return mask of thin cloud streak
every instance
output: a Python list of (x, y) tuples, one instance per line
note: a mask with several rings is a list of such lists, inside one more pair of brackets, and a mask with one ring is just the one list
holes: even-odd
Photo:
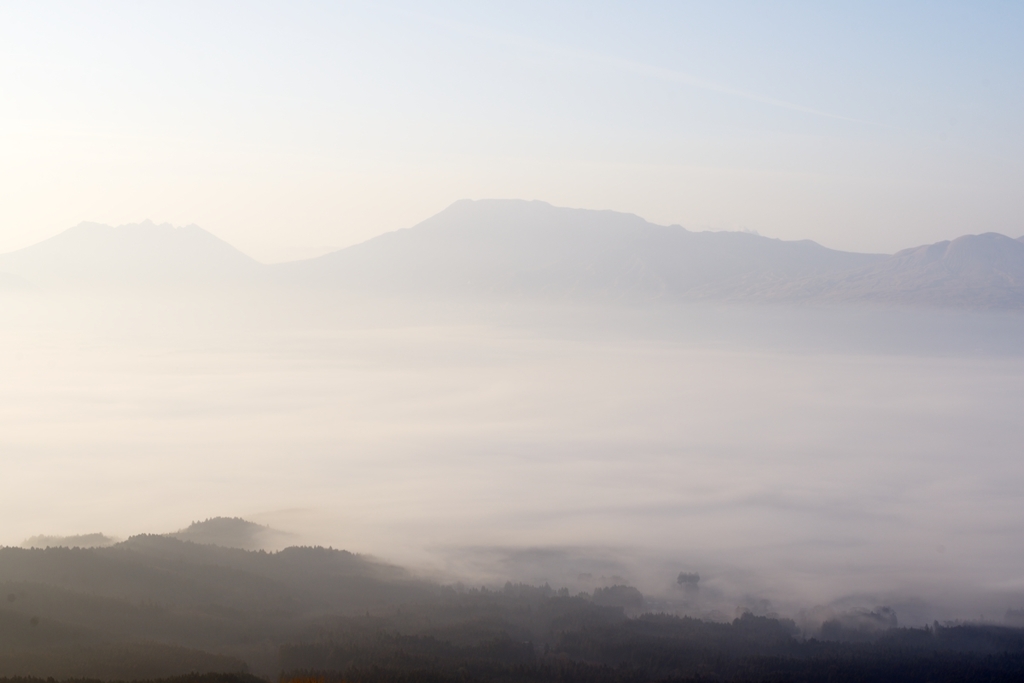
[(512, 34), (490, 30), (472, 24), (443, 19), (411, 11), (395, 11), (399, 15), (432, 23), (437, 26), (467, 36), (486, 39), (512, 47), (537, 53), (564, 63), (573, 61), (605, 66), (653, 79), (725, 95), (795, 112), (862, 125), (881, 126), (879, 123), (829, 112), (777, 98), (761, 95), (703, 79), (684, 72), (580, 49), (557, 46)]

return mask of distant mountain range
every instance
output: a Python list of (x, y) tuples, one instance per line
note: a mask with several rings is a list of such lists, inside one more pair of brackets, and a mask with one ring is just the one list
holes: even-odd
[(392, 232), (318, 258), (275, 265), (262, 265), (195, 225), (181, 228), (150, 223), (112, 227), (86, 222), (39, 244), (0, 256), (0, 288), (225, 286), (279, 286), (343, 290), (373, 294), (443, 297), (479, 296), (536, 300), (643, 302), (652, 301), (714, 301), (832, 303), (867, 303), (984, 308), (1024, 308), (1024, 242), (991, 232), (904, 250), (892, 256), (834, 251), (809, 240), (785, 241), (740, 232), (691, 232), (679, 226), (658, 226), (631, 214), (554, 207), (539, 201), (505, 200), (463, 200), (412, 228)]

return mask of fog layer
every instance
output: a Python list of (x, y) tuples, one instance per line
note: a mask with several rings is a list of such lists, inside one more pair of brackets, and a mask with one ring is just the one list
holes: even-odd
[(1023, 468), (1018, 456), (1024, 428), (1018, 409), (1024, 404), (1024, 321), (1016, 315), (671, 307), (624, 311), (572, 308), (457, 309), (344, 300), (83, 297), (5, 294), (0, 340), (1, 543), (16, 545), (33, 536), (100, 533), (122, 538), (139, 532), (172, 532), (206, 516), (242, 516), (315, 543), (375, 554), (453, 580), (496, 582), (510, 579), (581, 588), (622, 578), (652, 595), (673, 596), (679, 571), (700, 572), (700, 597), (687, 597), (697, 613), (749, 606), (792, 613), (821, 605), (894, 604), (903, 624), (938, 618), (995, 618), (1024, 604)]

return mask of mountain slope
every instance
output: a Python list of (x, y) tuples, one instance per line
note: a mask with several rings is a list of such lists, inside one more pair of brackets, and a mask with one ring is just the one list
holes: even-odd
[(262, 265), (208, 232), (194, 225), (178, 228), (165, 224), (146, 222), (114, 227), (92, 223), (82, 223), (38, 244), (0, 256), (0, 272), (16, 276), (36, 286), (157, 286), (244, 282), (263, 270)]
[(836, 276), (812, 277), (785, 286), (766, 296), (792, 301), (853, 302), (981, 308), (1024, 308), (1024, 239), (1015, 240), (997, 233), (985, 233), (978, 235), (966, 235), (956, 239), (904, 250), (874, 265)]
[(656, 226), (634, 215), (611, 212), (560, 208), (539, 201), (507, 200), (461, 201), (414, 227), (385, 234), (361, 244), (312, 260), (281, 265), (276, 271), (281, 280), (364, 291), (451, 294), (464, 293), (629, 300), (715, 298), (744, 285), (848, 270), (878, 262), (883, 256), (833, 251), (810, 241), (786, 242), (744, 233), (694, 233), (677, 226)]

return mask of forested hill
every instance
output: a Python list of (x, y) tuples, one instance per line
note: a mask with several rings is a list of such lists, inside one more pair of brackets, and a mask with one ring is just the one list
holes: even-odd
[[(277, 665), (278, 647), (311, 620), (321, 617), (386, 609), (399, 603), (433, 598), (441, 588), (415, 579), (402, 569), (339, 550), (299, 546), (272, 553), (198, 544), (164, 536), (146, 535), (107, 548), (0, 548), (0, 622), (0, 675), (91, 676), (122, 676), (123, 661), (132, 661), (144, 677), (186, 673), (194, 669), (272, 671)], [(116, 647), (109, 661), (95, 661), (104, 647)]]
[(632, 587), (612, 586), (571, 596), (566, 590), (511, 584), (496, 589), (446, 586), (416, 578), (405, 570), (343, 551), (310, 547), (267, 552), (198, 544), (165, 536), (138, 536), (113, 546), (92, 548), (0, 548), (0, 675), (135, 680), (202, 672), (253, 674), (268, 680), (299, 678), (332, 681), (650, 681), (694, 679), (814, 681), (898, 680), (902, 681), (1019, 680), (1024, 668), (1024, 630), (992, 626), (936, 626), (926, 629), (889, 628), (883, 619), (869, 628), (828, 621), (815, 633), (800, 633), (791, 621), (746, 614), (726, 624), (662, 614), (644, 614), (644, 597)]

